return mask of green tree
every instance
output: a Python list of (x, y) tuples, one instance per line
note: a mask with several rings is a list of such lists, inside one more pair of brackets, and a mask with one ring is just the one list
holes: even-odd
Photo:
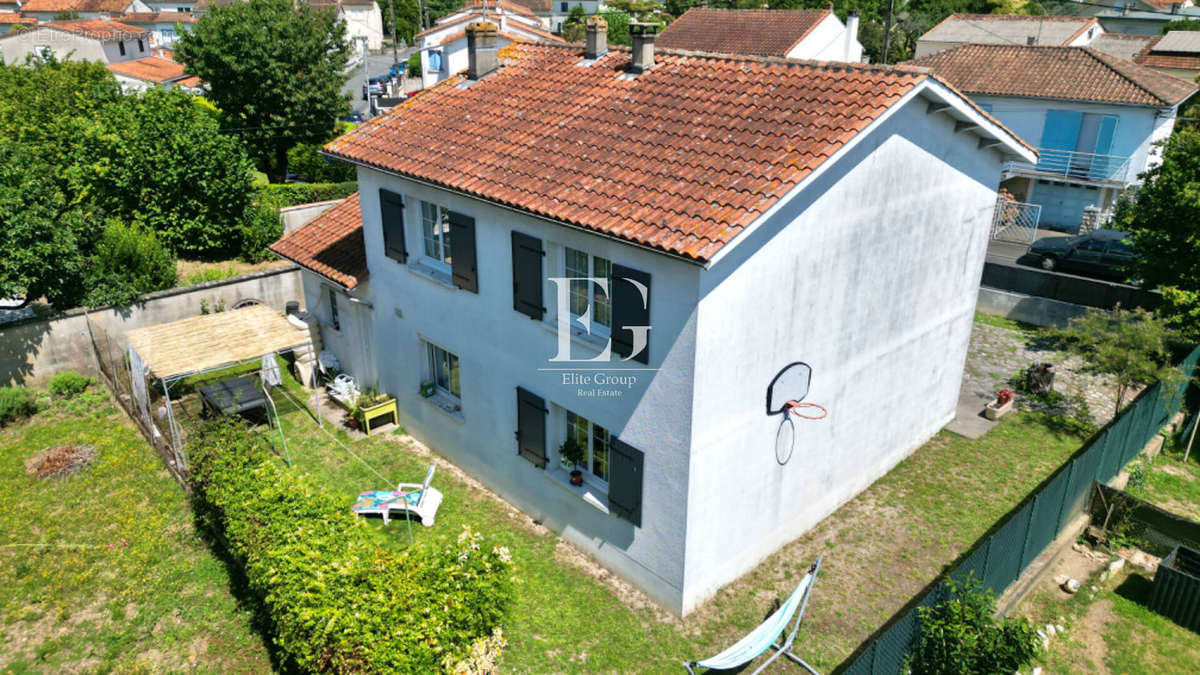
[(222, 110), (225, 129), (239, 132), (272, 182), (282, 182), (287, 173), (287, 152), (298, 143), (321, 143), (333, 135), (336, 120), (346, 113), (349, 97), (342, 93), (350, 49), (345, 36), (345, 28), (331, 7), (319, 10), (288, 0), (250, 0), (244, 3), (216, 5), (176, 42), (176, 53), (189, 72), (208, 83), (210, 99)]
[(1180, 19), (1164, 23), (1160, 32), (1164, 35), (1169, 32), (1174, 31), (1200, 31), (1200, 19)]
[(45, 297), (56, 308), (65, 309), (75, 306), (84, 298), (83, 274), (88, 266), (80, 247), (87, 245), (84, 213), (63, 191), (54, 177), (54, 170), (27, 146), (0, 136), (0, 298), (21, 297), (26, 303)]
[(86, 272), (87, 304), (93, 306), (130, 304), (141, 294), (173, 287), (176, 282), (176, 262), (169, 250), (160, 244), (153, 232), (138, 224), (127, 225), (115, 219), (108, 221)]
[[(418, 0), (392, 0), (390, 6), (394, 8), (396, 15), (396, 37), (408, 43), (412, 42), (413, 36), (421, 30), (420, 4)], [(385, 38), (390, 40), (393, 34), (392, 29), (392, 19), (388, 0), (376, 0), (382, 15)]]
[(1047, 11), (1043, 6), (1034, 0), (990, 0), (991, 13), (995, 14), (1012, 15), (1046, 15)]
[(995, 619), (995, 599), (992, 594), (983, 590), (979, 579), (972, 575), (961, 581), (951, 578), (946, 581), (947, 599), (930, 607), (918, 607), (917, 611), (921, 626), (917, 657), (912, 672), (924, 675), (973, 675), (983, 673), (1008, 673), (1023, 669), (1037, 654), (1038, 648), (1036, 631), (1027, 619), (1017, 618)]
[(585, 19), (585, 13), (581, 5), (577, 5), (570, 9), (567, 17), (562, 26), (562, 36), (565, 41), (570, 42), (578, 42), (584, 39), (586, 30)]
[(178, 253), (205, 257), (238, 251), (238, 237), (251, 201), (251, 165), (241, 141), (234, 135), (221, 132), (209, 109), (194, 102), (184, 91), (153, 88), (141, 94), (124, 96), (101, 107), (91, 119), (81, 120), (77, 143), (78, 157), (72, 170), (72, 185), (108, 216), (127, 222), (138, 221), (157, 234), (163, 245)]
[(1051, 335), (1060, 340), (1067, 349), (1081, 358), (1092, 372), (1111, 376), (1117, 385), (1114, 403), (1114, 416), (1119, 412), (1129, 390), (1134, 387), (1150, 385), (1161, 379), (1171, 379), (1175, 372), (1170, 363), (1171, 351), (1179, 336), (1171, 330), (1163, 319), (1144, 309), (1124, 310), (1119, 308), (1111, 312), (1096, 310), (1071, 320), (1067, 328), (1052, 331)]
[(1138, 258), (1131, 272), (1148, 286), (1162, 289), (1165, 301), (1163, 312), (1173, 324), (1193, 339), (1200, 339), (1200, 210), (1200, 131), (1188, 129), (1178, 131), (1170, 137), (1165, 146), (1161, 163), (1143, 175), (1143, 183), (1132, 200), (1119, 206), (1116, 218), (1118, 227), (1129, 232)]

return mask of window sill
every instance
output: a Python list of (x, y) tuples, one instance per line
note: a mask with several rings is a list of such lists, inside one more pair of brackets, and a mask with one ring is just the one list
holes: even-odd
[(410, 272), (419, 277), (443, 287), (449, 290), (457, 290), (451, 275), (443, 271), (435, 269), (421, 262), (415, 262), (407, 265)]
[[(580, 346), (592, 352), (591, 356), (599, 356), (610, 344), (610, 338), (584, 332), (581, 328), (571, 327), (571, 339), (572, 343)], [(542, 321), (541, 324), (543, 328), (557, 339), (558, 333), (557, 321), (550, 322)]]
[(427, 398), (422, 397), (428, 404), (436, 408), (453, 419), (461, 423), (466, 423), (461, 408), (461, 400), (445, 394), (440, 393), (436, 393), (432, 396)]
[(606, 514), (610, 514), (607, 505), (607, 492), (585, 481), (581, 486), (571, 485), (569, 472), (561, 467), (561, 465), (547, 464), (545, 472), (550, 480), (594, 508)]

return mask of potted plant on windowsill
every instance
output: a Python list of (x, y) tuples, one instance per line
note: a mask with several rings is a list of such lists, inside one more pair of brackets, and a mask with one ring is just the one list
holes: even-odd
[(582, 485), (582, 472), (579, 467), (585, 462), (585, 449), (573, 438), (569, 438), (560, 446), (559, 451), (565, 468), (570, 468), (570, 483), (577, 486)]
[(996, 396), (995, 400), (987, 404), (984, 412), (987, 419), (995, 421), (1012, 411), (1015, 399), (1015, 393), (1008, 389), (1001, 389), (996, 392)]

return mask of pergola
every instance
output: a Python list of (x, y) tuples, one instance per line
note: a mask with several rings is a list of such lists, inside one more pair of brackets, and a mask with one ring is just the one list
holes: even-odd
[(287, 352), (312, 351), (313, 347), (307, 330), (299, 328), (278, 312), (265, 305), (253, 305), (240, 309), (196, 316), (158, 325), (131, 330), (126, 335), (129, 345), (129, 360), (132, 390), (140, 411), (151, 428), (158, 430), (148, 410), (147, 379), (156, 379), (161, 382), (166, 401), (166, 413), (170, 434), (170, 442), (177, 465), (186, 470), (187, 465), (180, 431), (172, 405), (170, 390), (172, 384), (186, 378), (235, 366), (248, 361)]

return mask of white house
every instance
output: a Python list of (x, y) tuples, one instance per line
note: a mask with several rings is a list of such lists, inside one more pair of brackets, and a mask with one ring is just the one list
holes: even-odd
[(961, 44), (1036, 45), (1063, 46), (1086, 46), (1106, 32), (1096, 17), (1082, 16), (1044, 16), (960, 13), (949, 15), (919, 38), (916, 45), (915, 57), (920, 58)]
[(148, 12), (153, 10), (142, 0), (22, 0), (21, 13), (26, 16), (32, 16), (43, 22), (52, 21), (58, 15), (68, 12), (74, 12), (81, 19), (117, 18), (128, 12)]
[(188, 12), (172, 11), (160, 11), (156, 12), (134, 12), (123, 15), (119, 20), (123, 23), (151, 31), (151, 41), (155, 46), (166, 47), (171, 47), (178, 38), (180, 29), (186, 30), (198, 20)]
[[(685, 613), (811, 527), (918, 447), (954, 416), (1001, 166), (1008, 160), (1035, 161), (1034, 151), (927, 71), (734, 55), (691, 56), (655, 51), (651, 29), (635, 28), (633, 49), (605, 49), (602, 30), (590, 30), (588, 45), (514, 44), (497, 64), (491, 32), (476, 27), (470, 69), (326, 146), (327, 155), (358, 165), (359, 196), (283, 238), (273, 249), (306, 266), (306, 299), (326, 345), (345, 345), (338, 355), (358, 381), (396, 395), (404, 428), (675, 613)], [(582, 485), (572, 485), (559, 451), (569, 437), (583, 447)], [(788, 398), (826, 408), (821, 421), (798, 418)], [(746, 91), (772, 91), (747, 103)]]
[(346, 25), (346, 37), (355, 46), (361, 38), (366, 38), (369, 50), (377, 50), (381, 48), (384, 37), (382, 15), (379, 5), (373, 0), (307, 0), (310, 7), (318, 9), (334, 7), (338, 17)]
[(19, 32), (10, 32), (0, 36), (0, 58), (10, 64), (23, 62), (27, 55), (53, 53), (59, 60), (96, 61), (107, 64), (120, 63), (150, 56), (150, 31), (118, 22), (101, 19), (83, 19), (39, 24)]
[(1004, 187), (1020, 201), (1041, 205), (1040, 224), (1072, 232), (1080, 227), (1086, 207), (1099, 208), (1102, 222), (1122, 191), (1139, 182), (1139, 174), (1161, 161), (1161, 148), (1156, 145), (1172, 133), (1179, 106), (1197, 91), (1191, 82), (1088, 48), (1010, 45), (964, 45), (915, 60), (911, 64), (931, 68), (936, 75), (962, 91), (1020, 137), (1038, 147), (1039, 159), (1035, 164), (1017, 161), (1004, 166)]
[(468, 65), (467, 25), (477, 21), (489, 21), (498, 28), (498, 45), (503, 47), (514, 42), (564, 42), (561, 38), (544, 30), (539, 19), (522, 6), (505, 0), (487, 3), (486, 8), (469, 3), (461, 10), (443, 17), (432, 27), (414, 36), (414, 42), (420, 51), (422, 88), (426, 88), (465, 70)]
[(658, 47), (717, 53), (734, 53), (830, 61), (862, 62), (862, 46), (857, 39), (859, 20), (857, 13), (851, 13), (844, 25), (831, 9), (813, 10), (748, 10), (693, 7), (665, 28), (657, 40)]

